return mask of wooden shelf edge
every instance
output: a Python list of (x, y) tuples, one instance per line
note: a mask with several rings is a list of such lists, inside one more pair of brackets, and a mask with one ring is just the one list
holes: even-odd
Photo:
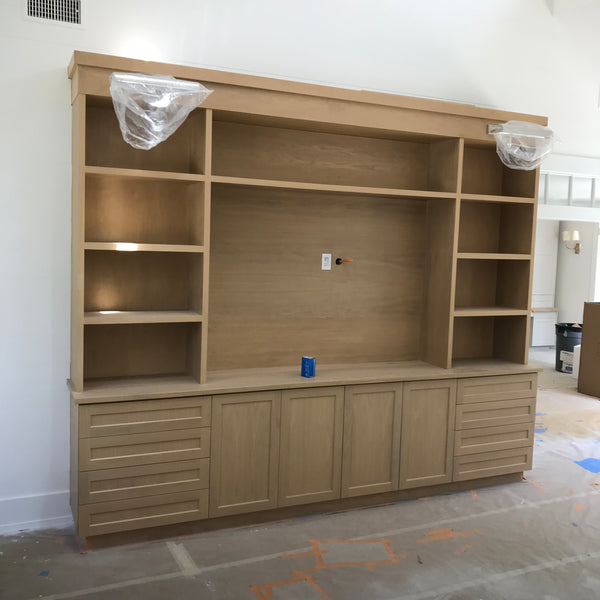
[(204, 246), (194, 245), (157, 244), (142, 244), (126, 242), (84, 242), (84, 250), (113, 251), (138, 252), (164, 252), (187, 253), (204, 253), (205, 249)]
[(457, 252), (457, 259), (468, 260), (524, 260), (522, 261), (532, 260), (532, 255), (530, 254), (497, 253), (488, 253), (466, 252)]
[(469, 317), (492, 316), (526, 316), (531, 312), (526, 309), (511, 308), (503, 307), (495, 307), (456, 307), (454, 311), (454, 317)]
[(535, 204), (537, 198), (533, 197), (500, 196), (495, 195), (491, 195), (467, 193), (460, 193), (460, 200), (470, 201), (491, 202), (513, 203), (528, 204)]
[(141, 169), (133, 169), (112, 167), (92, 166), (85, 166), (84, 169), (85, 174), (92, 175), (109, 176), (134, 179), (171, 181), (176, 182), (204, 182), (206, 179), (205, 175), (199, 174), (147, 170)]
[(84, 313), (84, 325), (128, 324), (177, 323), (193, 323), (202, 322), (203, 318), (202, 314), (192, 311), (91, 311)]
[(341, 185), (275, 180), (259, 179), (213, 175), (209, 178), (212, 183), (254, 187), (263, 187), (281, 189), (316, 191), (345, 194), (418, 198), (449, 199), (455, 199), (458, 195), (453, 192), (441, 192), (421, 190), (412, 190), (393, 188), (385, 188)]

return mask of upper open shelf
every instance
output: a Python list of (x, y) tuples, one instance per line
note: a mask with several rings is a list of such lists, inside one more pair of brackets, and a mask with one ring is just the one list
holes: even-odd
[(416, 138), (397, 133), (394, 137), (361, 137), (344, 133), (299, 128), (281, 120), (271, 125), (226, 120), (222, 114), (213, 123), (213, 144), (212, 171), (214, 175), (256, 179), (335, 185), (445, 192), (456, 192), (459, 140), (431, 136)]
[(528, 255), (532, 254), (532, 234), (534, 214), (534, 206), (531, 204), (461, 200), (458, 248), (458, 253)]
[(204, 226), (204, 183), (159, 178), (139, 177), (116, 170), (106, 172), (94, 170), (85, 174), (85, 243), (102, 243), (123, 242), (141, 245), (203, 246)]
[(135, 169), (182, 173), (201, 174), (205, 172), (205, 148), (206, 112), (201, 109), (194, 110), (176, 132), (166, 140), (148, 151), (135, 149), (127, 144), (123, 139), (115, 113), (110, 99), (88, 96), (86, 106), (85, 164), (89, 166), (106, 167), (118, 167), (124, 169)]
[(202, 312), (202, 289), (203, 255), (195, 253), (159, 252), (127, 252), (86, 250), (85, 263), (84, 310), (88, 312), (105, 311), (187, 311)]
[(522, 171), (508, 168), (503, 165), (498, 156), (494, 146), (470, 145), (466, 141), (464, 151), (462, 187), (462, 192), (466, 194), (479, 194), (493, 196), (512, 196), (518, 198), (535, 198), (537, 176), (536, 171)]

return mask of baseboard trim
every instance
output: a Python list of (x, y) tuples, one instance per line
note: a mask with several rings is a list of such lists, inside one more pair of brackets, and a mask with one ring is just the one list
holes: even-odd
[(73, 520), (69, 505), (69, 491), (63, 491), (44, 494), (5, 498), (0, 498), (0, 535), (9, 535), (23, 531), (66, 527), (72, 524)]

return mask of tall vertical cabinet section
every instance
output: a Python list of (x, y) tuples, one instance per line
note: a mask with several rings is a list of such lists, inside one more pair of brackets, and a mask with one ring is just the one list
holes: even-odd
[[(521, 472), (530, 467), (537, 369), (527, 366), (534, 233), (538, 173), (509, 170), (500, 163), (486, 126), (515, 118), (546, 125), (546, 118), (378, 93), (354, 91), (75, 51), (71, 64), (73, 119), (71, 389), (71, 502), (79, 534), (92, 535), (341, 499), (349, 505), (359, 496), (393, 493)], [(114, 71), (153, 73), (199, 81), (214, 91), (170, 138), (149, 151), (135, 150), (123, 141), (109, 95), (109, 75)], [(317, 377), (299, 377), (300, 356), (317, 356)], [(332, 270), (321, 270), (321, 253), (333, 254)]]

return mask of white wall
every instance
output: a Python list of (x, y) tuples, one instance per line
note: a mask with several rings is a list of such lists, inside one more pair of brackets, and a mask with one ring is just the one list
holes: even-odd
[(532, 288), (532, 308), (548, 308), (555, 307), (555, 296), (557, 268), (559, 221), (538, 220), (536, 228), (533, 281)]
[(68, 520), (68, 395), (64, 381), (68, 375), (70, 136), (69, 84), (65, 68), (74, 49), (115, 54), (453, 100), (550, 116), (550, 124), (562, 138), (557, 152), (600, 157), (599, 81), (600, 41), (595, 30), (600, 18), (600, 3), (595, 0), (452, 0), (341, 0), (289, 2), (275, 0), (83, 0), (84, 25), (80, 27), (44, 23), (24, 18), (25, 0), (0, 0), (0, 109), (2, 129), (0, 148), (0, 397), (0, 526), (4, 530), (64, 523)]
[[(583, 302), (594, 301), (596, 261), (598, 237), (598, 224), (578, 221), (561, 221), (560, 226), (560, 234), (562, 240), (562, 232), (566, 230), (579, 230), (581, 239), (581, 249), (580, 254), (575, 254), (573, 250), (569, 250), (561, 240), (558, 249), (558, 259), (556, 285), (556, 304), (559, 309), (558, 322), (583, 322)], [(573, 243), (568, 244), (572, 247)]]

